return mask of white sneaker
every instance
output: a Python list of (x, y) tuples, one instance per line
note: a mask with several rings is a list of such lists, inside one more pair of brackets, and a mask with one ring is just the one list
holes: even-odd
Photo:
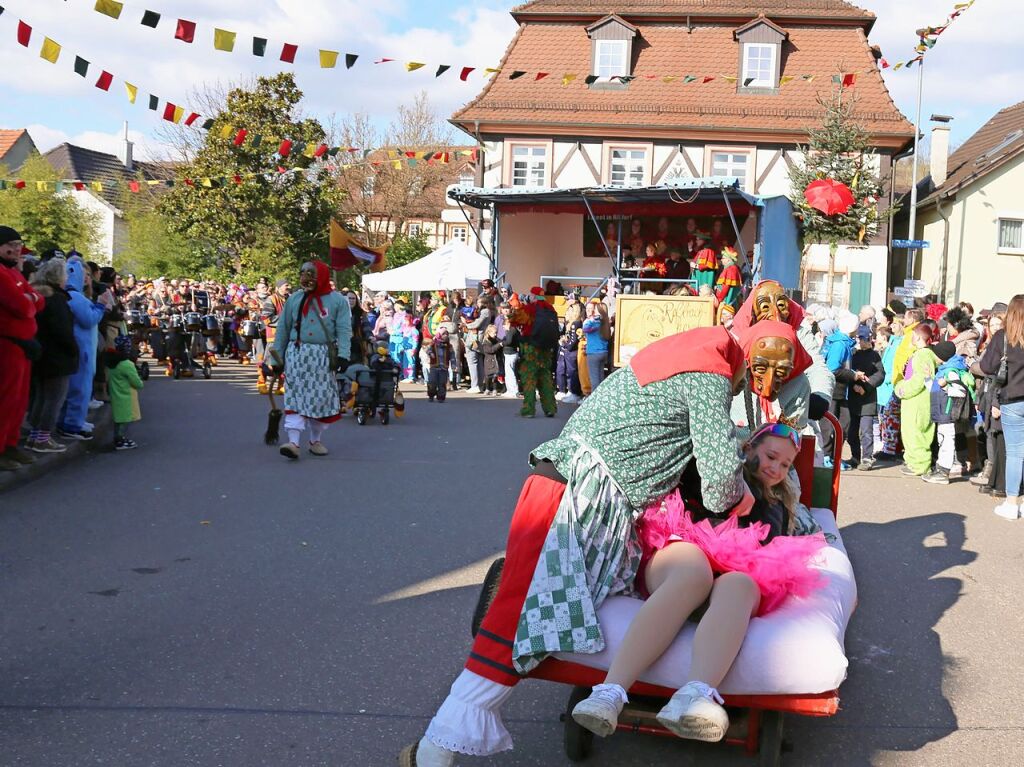
[(442, 748), (433, 743), (425, 736), (417, 743), (406, 747), (399, 755), (399, 767), (454, 767), (455, 753)]
[(561, 402), (565, 404), (580, 404), (583, 400), (578, 396), (571, 392), (562, 398)]
[(568, 393), (559, 391), (560, 392), (556, 392), (555, 396), (555, 400), (557, 401), (561, 401), (568, 395), (566, 394)]
[(96, 399), (92, 399), (89, 404), (88, 409), (93, 410), (97, 409), (103, 406), (105, 403)]
[(501, 396), (504, 398), (515, 399), (517, 399), (519, 395), (517, 393), (513, 392), (507, 392)]
[(576, 723), (600, 737), (606, 737), (615, 732), (618, 718), (627, 699), (626, 694), (621, 686), (613, 684), (602, 684), (594, 687), (590, 696), (576, 705), (572, 712), (572, 717)]
[(712, 742), (718, 742), (724, 738), (729, 726), (728, 716), (721, 704), (723, 700), (715, 689), (701, 682), (694, 681), (688, 683), (677, 691), (657, 715), (657, 719), (662, 725), (681, 738)]
[(1020, 516), (1020, 507), (1007, 501), (1005, 501), (994, 509), (995, 514), (1005, 519), (1012, 520), (1017, 520)]

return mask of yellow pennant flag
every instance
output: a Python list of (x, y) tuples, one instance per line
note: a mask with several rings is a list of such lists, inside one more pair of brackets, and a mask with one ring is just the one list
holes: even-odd
[(486, 76), (490, 74), (495, 74), (500, 72), (500, 68), (485, 68), (484, 72), (484, 76)]
[(903, 68), (904, 64), (903, 62), (899, 62), (893, 66), (893, 71), (899, 70)]
[(60, 55), (62, 48), (59, 44), (47, 37), (46, 36), (40, 53), (40, 57), (52, 63), (56, 63)]
[(138, 89), (135, 85), (125, 82), (125, 86), (130, 103), (134, 104), (136, 101)]
[(102, 182), (95, 181), (97, 182), (90, 182), (90, 186), (92, 190), (97, 192), (102, 193), (104, 187)]
[(37, 191), (42, 192), (46, 191), (46, 181), (36, 181), (35, 184)]
[(402, 164), (401, 160), (393, 160), (392, 164), (395, 170), (401, 169), (402, 165)]
[(782, 76), (780, 79), (780, 86), (784, 86), (795, 79), (794, 76)]
[(320, 50), (319, 55), (321, 68), (335, 68), (339, 54), (337, 51), (324, 50)]
[(201, 181), (202, 186), (209, 188), (212, 188), (212, 182), (211, 178), (203, 178)]
[(116, 0), (96, 0), (94, 10), (115, 19), (119, 19), (123, 8), (123, 3)]
[(561, 82), (564, 87), (574, 80), (577, 79), (578, 74), (572, 74), (568, 73), (563, 75)]
[(725, 80), (730, 83), (736, 83), (737, 81), (737, 77), (735, 76), (731, 76), (721, 75), (721, 78)]
[(234, 126), (227, 124), (222, 127), (220, 134), (222, 138), (226, 139), (233, 136), (237, 132)]
[(408, 72), (411, 72), (423, 67), (426, 64), (419, 62), (408, 62), (405, 66)]
[(310, 142), (305, 148), (303, 152), (304, 156), (309, 158), (313, 158), (317, 149), (317, 144)]
[(214, 46), (216, 50), (228, 52), (232, 52), (235, 45), (236, 33), (231, 31), (215, 28), (214, 33)]
[(665, 76), (660, 79), (664, 83), (669, 84), (679, 79), (679, 76)]
[(184, 115), (185, 108), (177, 105), (174, 110), (173, 119), (173, 123), (179, 123)]

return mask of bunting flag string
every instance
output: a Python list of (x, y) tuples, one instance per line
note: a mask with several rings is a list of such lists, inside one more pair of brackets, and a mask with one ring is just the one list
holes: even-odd
[(891, 65), (885, 57), (880, 59), (880, 69), (891, 69), (895, 72), (905, 68), (911, 68), (916, 63), (923, 62), (924, 56), (937, 44), (939, 36), (952, 24), (975, 4), (976, 0), (970, 0), (966, 2), (960, 2), (955, 4), (952, 11), (947, 17), (943, 23), (936, 27), (929, 26), (916, 30), (918, 42), (914, 49), (917, 55), (906, 61)]

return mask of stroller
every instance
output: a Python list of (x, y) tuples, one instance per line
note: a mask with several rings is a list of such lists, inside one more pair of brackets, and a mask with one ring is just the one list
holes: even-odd
[(404, 408), (404, 399), (398, 391), (398, 383), (401, 372), (400, 366), (385, 353), (372, 355), (368, 365), (354, 365), (349, 367), (345, 374), (354, 392), (354, 411), (358, 425), (365, 425), (370, 417), (376, 412), (382, 425), (387, 425), (390, 420), (390, 411), (394, 408), (399, 415)]
[(126, 316), (126, 322), (132, 347), (131, 357), (135, 364), (140, 378), (144, 381), (148, 380), (150, 373), (150, 367), (148, 362), (139, 360), (142, 344), (149, 342), (149, 333), (151, 326), (150, 318), (145, 312), (138, 310), (129, 310)]

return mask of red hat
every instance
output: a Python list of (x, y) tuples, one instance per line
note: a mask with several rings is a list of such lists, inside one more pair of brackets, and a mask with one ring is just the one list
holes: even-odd
[(545, 290), (541, 287), (535, 286), (530, 289), (530, 294), (537, 296), (545, 296)]

